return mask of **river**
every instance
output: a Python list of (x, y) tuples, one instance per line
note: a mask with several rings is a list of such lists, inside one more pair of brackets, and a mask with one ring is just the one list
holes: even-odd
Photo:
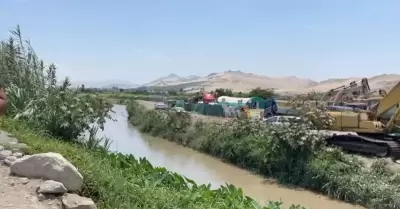
[(190, 178), (200, 184), (211, 184), (214, 189), (227, 182), (243, 189), (244, 193), (249, 196), (262, 203), (271, 200), (282, 200), (285, 206), (289, 206), (292, 204), (299, 204), (308, 208), (317, 209), (317, 208), (332, 209), (359, 209), (363, 207), (353, 205), (333, 200), (324, 196), (305, 190), (293, 188), (287, 188), (277, 184), (272, 180), (267, 180), (262, 177), (228, 164), (222, 162), (218, 159), (212, 157), (195, 151), (160, 138), (152, 137), (142, 134), (135, 129), (127, 120), (128, 113), (123, 105), (115, 105), (113, 109), (116, 112), (111, 115), (117, 122), (109, 120), (106, 122), (104, 131), (98, 133), (99, 136), (108, 136), (114, 141), (110, 147), (111, 151), (117, 151), (126, 154), (132, 154), (136, 157), (146, 157), (154, 166), (161, 166)]

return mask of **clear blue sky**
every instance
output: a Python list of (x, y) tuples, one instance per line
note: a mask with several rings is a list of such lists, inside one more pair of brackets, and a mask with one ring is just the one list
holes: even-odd
[(238, 70), (273, 76), (284, 76), (291, 75), (319, 80), (332, 77), (369, 76), (384, 73), (400, 73), (400, 0), (279, 0), (140, 0), (2, 0), (0, 11), (0, 39), (6, 38), (10, 29), (20, 24), (24, 37), (30, 39), (39, 55), (48, 62), (56, 62), (60, 67), (60, 76), (70, 76), (73, 80), (96, 81), (110, 79), (126, 80), (140, 84), (171, 73), (182, 75), (201, 75), (228, 70)]

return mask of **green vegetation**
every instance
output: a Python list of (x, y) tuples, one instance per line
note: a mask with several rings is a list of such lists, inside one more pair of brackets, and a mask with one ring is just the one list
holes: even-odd
[(6, 87), (6, 91), (8, 96), (8, 105), (6, 115), (11, 118), (23, 120), (35, 127), (46, 131), (54, 136), (62, 138), (66, 140), (79, 140), (81, 133), (88, 131), (95, 134), (95, 129), (89, 126), (93, 123), (97, 123), (101, 129), (112, 106), (94, 95), (85, 95), (78, 98), (78, 90), (69, 88), (71, 83), (68, 78), (64, 79), (60, 86), (57, 84), (56, 71), (56, 67), (53, 63), (46, 67), (43, 61), (38, 58), (30, 44), (22, 39), (20, 31), (18, 27), (16, 31), (12, 31), (13, 36), (9, 40), (0, 42), (0, 62), (1, 84)]
[[(320, 136), (307, 131), (329, 124), (329, 118), (321, 121), (317, 127), (311, 123), (304, 123), (292, 124), (290, 129), (268, 125), (258, 122), (243, 120), (233, 120), (224, 124), (218, 123), (192, 122), (190, 115), (186, 113), (171, 111), (161, 111), (147, 110), (135, 101), (130, 101), (127, 106), (130, 122), (142, 131), (156, 136), (160, 136), (175, 142), (215, 156), (237, 165), (270, 177), (274, 177), (282, 183), (296, 185), (328, 195), (334, 198), (361, 205), (370, 208), (390, 209), (395, 208), (400, 208), (400, 174), (389, 169), (387, 161), (377, 160), (369, 169), (355, 157), (345, 154), (339, 149), (327, 147), (324, 139)], [(326, 117), (325, 112), (321, 112), (313, 119)]]
[[(79, 193), (94, 199), (101, 209), (123, 209), (144, 208), (148, 209), (169, 208), (186, 208), (191, 209), (216, 208), (254, 208), (277, 209), (281, 208), (280, 202), (271, 202), (265, 207), (261, 207), (250, 198), (243, 195), (242, 191), (232, 185), (228, 185), (212, 191), (208, 185), (197, 185), (191, 180), (170, 172), (164, 168), (154, 167), (145, 159), (135, 160), (134, 156), (111, 153), (106, 150), (110, 140), (97, 139), (94, 137), (97, 129), (89, 125), (97, 124), (101, 129), (106, 118), (110, 118), (109, 113), (111, 106), (101, 96), (81, 94), (81, 89), (70, 89), (69, 79), (65, 79), (61, 85), (57, 84), (55, 65), (45, 66), (42, 60), (38, 58), (30, 44), (22, 39), (19, 27), (9, 39), (0, 43), (0, 61), (1, 83), (5, 87), (9, 98), (8, 109), (5, 117), (0, 120), (0, 128), (13, 134), (23, 142), (29, 145), (29, 154), (44, 152), (58, 152), (76, 165), (85, 178), (84, 186)], [(88, 140), (83, 140), (81, 134), (87, 130), (90, 134)], [(291, 206), (292, 209), (300, 208), (300, 206)]]
[[(61, 154), (71, 161), (77, 167), (84, 177), (85, 181), (84, 188), (80, 191), (81, 195), (89, 196), (97, 202), (99, 208), (106, 209), (117, 209), (150, 208), (154, 209), (163, 208), (173, 208), (202, 209), (206, 208), (215, 209), (223, 209), (240, 208), (247, 209), (251, 208), (280, 209), (281, 202), (271, 202), (265, 207), (261, 207), (250, 198), (243, 195), (241, 189), (236, 188), (232, 185), (227, 185), (215, 190), (211, 190), (209, 185), (197, 185), (191, 180), (174, 173), (168, 171), (164, 168), (154, 167), (145, 159), (136, 159), (131, 155), (127, 155), (108, 153), (101, 149), (86, 149), (79, 145), (69, 143), (49, 136), (43, 132), (31, 128), (23, 122), (7, 119), (0, 119), (0, 129), (9, 131), (25, 143), (29, 144), (30, 148), (29, 153), (50, 152), (57, 152)], [(300, 206), (294, 206), (289, 209), (300, 209)]]
[[(183, 100), (187, 101), (192, 100), (201, 100), (203, 96), (201, 92), (191, 93), (190, 94), (179, 91), (168, 91), (164, 92), (160, 91), (154, 92), (149, 92), (148, 90), (144, 89), (131, 90), (131, 91), (120, 89), (116, 92), (107, 91), (103, 90), (103, 91), (84, 90), (84, 87), (80, 87), (81, 95), (91, 95), (95, 94), (105, 99), (122, 100), (133, 100), (155, 101), (178, 100)], [(267, 89), (256, 88), (252, 90), (248, 93), (238, 92), (234, 92), (230, 89), (219, 88), (209, 93), (214, 94), (218, 97), (221, 96), (244, 97), (257, 97), (268, 98), (274, 96), (279, 96), (274, 93), (273, 90)]]
[(131, 93), (125, 92), (117, 93), (106, 92), (102, 93), (93, 94), (87, 93), (81, 95), (96, 95), (104, 99), (108, 99), (127, 100), (135, 100), (154, 101), (165, 101), (170, 99), (174, 100), (178, 100), (182, 99), (183, 100), (187, 99), (191, 96), (189, 95), (174, 96), (158, 95), (138, 94)]

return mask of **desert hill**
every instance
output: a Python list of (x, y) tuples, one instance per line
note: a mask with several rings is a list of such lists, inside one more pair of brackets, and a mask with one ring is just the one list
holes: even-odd
[[(294, 76), (280, 77), (272, 77), (237, 71), (227, 71), (219, 73), (213, 73), (203, 77), (196, 76), (182, 77), (175, 74), (171, 74), (153, 81), (144, 86), (151, 87), (176, 88), (181, 88), (187, 91), (198, 91), (201, 87), (208, 91), (218, 88), (229, 88), (236, 92), (247, 92), (257, 87), (264, 88), (272, 88), (279, 93), (304, 93), (314, 91), (324, 91), (344, 85), (348, 85), (352, 81), (360, 80), (363, 77), (338, 78), (330, 79), (318, 82), (305, 78), (299, 78)], [(368, 78), (371, 89), (387, 88), (397, 83), (400, 79), (400, 75), (396, 74), (383, 74)]]

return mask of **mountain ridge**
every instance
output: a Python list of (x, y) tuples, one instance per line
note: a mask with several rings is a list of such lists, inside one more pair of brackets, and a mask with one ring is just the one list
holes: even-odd
[[(217, 88), (226, 88), (231, 89), (236, 92), (247, 92), (257, 87), (274, 89), (276, 92), (285, 93), (304, 93), (314, 91), (326, 91), (344, 85), (348, 85), (350, 82), (362, 79), (363, 77), (331, 78), (321, 81), (317, 81), (307, 78), (301, 78), (294, 76), (290, 76), (276, 77), (238, 71), (230, 70), (218, 73), (211, 73), (203, 77), (194, 75), (185, 77), (172, 73), (167, 76), (161, 77), (142, 86), (149, 87), (171, 87), (181, 88), (189, 92), (193, 92), (203, 88), (207, 91), (215, 90)], [(400, 74), (381, 74), (368, 78), (371, 89), (378, 89), (382, 88), (386, 89), (400, 81)]]
[(86, 87), (84, 88), (97, 88), (110, 89), (114, 87), (124, 89), (136, 88), (140, 86), (141, 85), (134, 84), (128, 81), (113, 79), (115, 80), (96, 81), (77, 81), (72, 83), (72, 86), (77, 87), (83, 85)]

